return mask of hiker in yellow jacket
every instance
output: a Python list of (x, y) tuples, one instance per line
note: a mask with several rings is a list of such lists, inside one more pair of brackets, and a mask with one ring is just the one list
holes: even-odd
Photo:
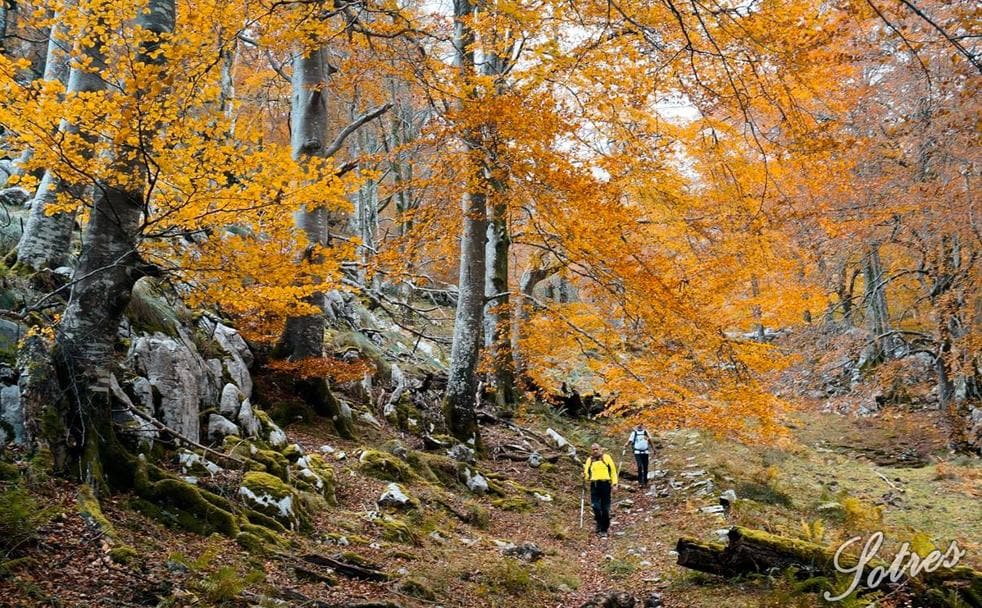
[(594, 443), (591, 447), (591, 455), (586, 461), (584, 467), (584, 481), (590, 484), (591, 503), (596, 523), (596, 531), (602, 537), (606, 537), (610, 523), (610, 510), (612, 489), (617, 487), (618, 481), (618, 471), (613, 459), (607, 454), (599, 444)]

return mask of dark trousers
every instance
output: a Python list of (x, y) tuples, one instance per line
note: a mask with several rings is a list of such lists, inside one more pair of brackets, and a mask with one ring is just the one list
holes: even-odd
[(647, 485), (648, 481), (648, 473), (649, 455), (646, 451), (645, 453), (636, 453), (634, 454), (637, 466), (638, 476), (638, 481), (640, 485)]
[(608, 479), (604, 481), (592, 481), (590, 485), (591, 503), (596, 523), (598, 533), (606, 533), (610, 525), (611, 483)]

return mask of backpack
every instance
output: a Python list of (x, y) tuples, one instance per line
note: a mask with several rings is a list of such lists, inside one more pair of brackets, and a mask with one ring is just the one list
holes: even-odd
[(636, 452), (647, 452), (649, 449), (648, 433), (645, 429), (639, 434), (637, 430), (633, 430), (631, 439), (632, 447)]

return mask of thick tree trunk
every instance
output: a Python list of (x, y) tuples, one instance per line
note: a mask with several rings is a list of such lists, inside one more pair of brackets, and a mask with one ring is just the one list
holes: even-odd
[[(489, 350), (492, 360), (492, 371), (495, 388), (495, 401), (498, 408), (512, 408), (517, 401), (517, 392), (515, 386), (515, 364), (511, 343), (511, 300), (509, 294), (509, 259), (510, 237), (507, 222), (507, 206), (503, 203), (495, 203), (492, 208), (492, 217), (487, 231), (485, 294), (488, 299), (485, 309), (485, 345)], [(500, 193), (500, 189), (496, 189), (494, 197)]]
[[(29, 217), (17, 247), (18, 263), (36, 270), (66, 264), (70, 250), (76, 213), (70, 212), (49, 215), (46, 210), (60, 195), (65, 193), (77, 200), (85, 199), (87, 188), (78, 184), (66, 185), (49, 169), (44, 174), (34, 198)], [(66, 91), (68, 95), (105, 90), (106, 84), (99, 72), (105, 65), (100, 46), (79, 45), (82, 52), (91, 65), (88, 69), (71, 68)], [(67, 28), (57, 20), (51, 30), (44, 73), (44, 79), (53, 81), (63, 79), (68, 63), (68, 57), (62, 47)], [(77, 133), (78, 129), (67, 120), (62, 120), (58, 131), (65, 133)], [(34, 150), (26, 150), (17, 164), (20, 168), (29, 160)]]
[[(485, 345), (490, 353), (496, 405), (506, 410), (515, 406), (518, 397), (515, 385), (515, 363), (511, 346), (511, 299), (509, 293), (509, 254), (511, 241), (508, 224), (508, 208), (504, 196), (507, 186), (503, 175), (492, 175), (487, 177), (492, 198), (491, 215), (487, 233), (485, 291), (486, 296), (484, 329)], [(497, 77), (496, 94), (502, 94), (504, 85), (500, 80), (505, 73), (506, 62), (495, 51), (486, 54), (482, 68), (483, 75)], [(505, 170), (495, 162), (492, 170), (501, 171)], [(497, 160), (496, 153), (492, 152), (492, 160)]]
[[(488, 225), (485, 192), (472, 188), (462, 198), (463, 225), (460, 249), (459, 290), (444, 407), (449, 430), (458, 439), (479, 443), (476, 413), (478, 381), (476, 372), (480, 351), (484, 303), (485, 247)], [(454, 32), (455, 62), (465, 81), (474, 76), (474, 33), (467, 22), (474, 10), (469, 0), (454, 0)], [(470, 155), (475, 155), (480, 148), (476, 142), (479, 135), (474, 128), (464, 136), (465, 151)], [(473, 183), (482, 184), (485, 180), (484, 171), (470, 158)]]
[[(291, 145), (294, 159), (300, 161), (309, 157), (325, 157), (329, 144), (327, 140), (328, 117), (325, 90), (329, 73), (324, 48), (309, 53), (298, 52), (294, 58), (292, 82), (291, 117)], [(324, 292), (315, 292), (308, 300), (320, 310), (316, 313), (300, 317), (292, 317), (287, 320), (276, 354), (294, 361), (315, 357), (322, 357), (326, 320), (324, 311), (326, 303)], [(318, 414), (330, 418), (339, 434), (349, 438), (353, 436), (351, 420), (332, 393), (326, 378), (298, 379), (297, 390)], [(304, 208), (298, 212), (296, 220), (311, 246), (329, 244), (330, 214), (326, 208)]]
[(866, 321), (867, 327), (872, 337), (872, 342), (866, 352), (865, 360), (867, 365), (875, 365), (886, 360), (893, 358), (897, 343), (896, 339), (888, 334), (890, 330), (890, 323), (884, 279), (885, 274), (880, 256), (878, 243), (871, 243), (868, 247), (862, 263), (862, 269), (864, 280), (864, 299), (866, 307)]
[[(70, 414), (65, 423), (69, 436), (68, 444), (73, 452), (70, 467), (80, 478), (98, 487), (103, 485), (100, 449), (105, 444), (111, 449), (115, 441), (111, 423), (111, 411), (106, 390), (92, 388), (103, 383), (113, 360), (118, 328), (131, 295), (133, 285), (146, 269), (137, 250), (141, 217), (143, 211), (146, 167), (132, 154), (127, 159), (118, 161), (112, 174), (97, 184), (85, 242), (69, 300), (58, 329), (56, 362), (65, 370), (63, 379), (68, 389), (68, 397), (77, 415)], [(146, 10), (139, 15), (137, 25), (158, 35), (172, 33), (175, 22), (175, 0), (151, 0)], [(148, 64), (159, 64), (164, 60), (153, 52), (161, 45), (158, 39), (144, 43), (137, 61)], [(134, 100), (142, 96), (140, 91), (133, 91)]]

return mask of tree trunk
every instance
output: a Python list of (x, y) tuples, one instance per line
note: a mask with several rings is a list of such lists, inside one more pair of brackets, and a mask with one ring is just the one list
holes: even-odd
[[(137, 250), (141, 217), (144, 207), (146, 168), (134, 154), (118, 159), (112, 175), (97, 184), (85, 242), (68, 303), (58, 328), (56, 361), (63, 367), (72, 407), (65, 422), (70, 438), (68, 443), (73, 452), (71, 467), (78, 477), (98, 488), (103, 485), (100, 447), (114, 444), (109, 401), (105, 390), (91, 390), (95, 385), (103, 383), (113, 359), (117, 333), (134, 284), (147, 268)], [(160, 36), (172, 32), (175, 24), (175, 0), (152, 0), (140, 15), (136, 25)], [(160, 47), (159, 37), (144, 43), (137, 58), (140, 63), (160, 65), (165, 59), (154, 52)], [(133, 100), (141, 99), (142, 91), (133, 91)], [(88, 53), (99, 52), (89, 48)]]
[[(495, 403), (500, 408), (511, 409), (517, 401), (517, 392), (515, 386), (515, 365), (511, 345), (511, 299), (509, 293), (509, 253), (511, 241), (507, 219), (508, 209), (504, 196), (507, 186), (502, 175), (493, 175), (488, 178), (492, 198), (491, 217), (488, 228), (486, 248), (485, 293), (486, 298), (484, 327), (485, 343), (491, 356), (492, 374), (495, 391)], [(505, 63), (498, 54), (492, 52), (485, 56), (482, 72), (486, 75), (500, 79), (505, 72)], [(504, 171), (503, 167), (493, 162), (492, 171)], [(500, 80), (496, 87), (497, 94), (503, 92)]]
[[(50, 30), (45, 58), (44, 69), (42, 79), (48, 82), (65, 82), (69, 75), (70, 43), (67, 39), (69, 29), (62, 19), (63, 14), (55, 14)], [(13, 167), (13, 174), (22, 175), (25, 169), (23, 169), (33, 156), (35, 150), (28, 148), (23, 151)], [(74, 5), (74, 1), (70, 1), (65, 4), (66, 9)]]
[[(66, 264), (70, 250), (75, 219), (75, 212), (68, 212), (48, 215), (46, 210), (61, 194), (66, 193), (76, 200), (84, 200), (88, 188), (78, 184), (65, 185), (59, 177), (49, 169), (44, 175), (35, 194), (27, 221), (17, 247), (17, 262), (35, 270)], [(106, 66), (100, 45), (80, 45), (80, 50), (91, 63), (89, 69), (72, 68), (68, 77), (66, 95), (105, 90), (106, 84), (98, 72)], [(68, 55), (62, 47), (68, 28), (56, 19), (50, 34), (44, 74), (45, 80), (53, 81), (63, 79), (68, 65)], [(78, 133), (78, 128), (67, 120), (62, 120), (58, 130), (63, 133)], [(17, 167), (23, 167), (33, 154), (33, 150), (25, 150), (17, 163)]]
[[(463, 225), (460, 249), (459, 289), (444, 409), (450, 433), (462, 441), (479, 442), (476, 412), (478, 384), (476, 370), (480, 352), (484, 301), (485, 247), (488, 225), (485, 192), (472, 188), (462, 198)], [(455, 62), (465, 81), (474, 76), (474, 34), (466, 20), (472, 15), (473, 7), (468, 0), (454, 0), (454, 32)], [(480, 147), (477, 143), (478, 133), (474, 129), (464, 135), (464, 150), (470, 155), (476, 154)], [(482, 185), (485, 181), (484, 172), (471, 157), (470, 162), (474, 183)]]
[[(359, 281), (363, 284), (367, 284), (367, 267), (374, 255), (378, 230), (378, 182), (373, 179), (368, 179), (360, 187), (355, 198), (354, 232), (360, 238), (362, 245), (359, 249)], [(363, 154), (375, 153), (377, 141), (370, 131), (361, 128), (355, 138), (352, 147), (352, 158), (358, 158)], [(352, 120), (355, 120), (355, 108), (352, 108)]]
[(892, 336), (887, 335), (890, 330), (890, 322), (884, 280), (884, 272), (879, 252), (879, 244), (874, 242), (869, 245), (862, 263), (862, 269), (864, 280), (864, 299), (866, 306), (866, 321), (867, 327), (872, 337), (872, 342), (867, 349), (865, 356), (866, 366), (872, 366), (889, 359), (893, 358), (897, 342)]
[[(325, 89), (329, 72), (322, 48), (309, 53), (299, 51), (294, 58), (292, 84), (291, 115), (291, 145), (294, 159), (300, 161), (309, 157), (324, 157), (328, 147), (327, 135), (328, 119)], [(283, 334), (276, 350), (276, 355), (295, 361), (324, 355), (323, 347), (326, 322), (324, 310), (326, 304), (324, 292), (315, 292), (308, 300), (320, 310), (316, 313), (287, 319)], [(296, 389), (318, 414), (331, 418), (336, 430), (341, 436), (349, 438), (353, 436), (351, 420), (332, 393), (326, 378), (298, 379)], [(311, 246), (328, 244), (330, 218), (327, 208), (304, 208), (298, 212), (296, 221)]]

